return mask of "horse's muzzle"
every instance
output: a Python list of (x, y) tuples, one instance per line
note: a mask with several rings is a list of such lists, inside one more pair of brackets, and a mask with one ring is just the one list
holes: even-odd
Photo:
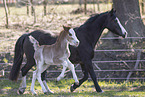
[(124, 38), (126, 38), (128, 33), (126, 32), (123, 33), (125, 34), (121, 36)]

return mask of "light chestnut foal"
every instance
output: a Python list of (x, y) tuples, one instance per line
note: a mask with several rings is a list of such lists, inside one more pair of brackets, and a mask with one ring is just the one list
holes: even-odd
[(69, 58), (70, 54), (69, 48), (69, 44), (77, 47), (79, 45), (79, 41), (76, 36), (74, 30), (69, 27), (67, 27), (63, 26), (64, 29), (60, 34), (57, 39), (56, 43), (51, 45), (41, 45), (40, 47), (38, 41), (31, 36), (29, 36), (29, 39), (33, 44), (35, 52), (34, 54), (34, 58), (36, 62), (37, 68), (33, 73), (32, 83), (31, 86), (31, 90), (32, 94), (36, 94), (35, 90), (34, 92), (34, 87), (36, 78), (37, 78), (41, 86), (44, 93), (44, 94), (53, 93), (48, 87), (46, 82), (43, 82), (41, 79), (41, 73), (43, 73), (50, 65), (54, 65), (59, 64), (63, 65), (63, 69), (61, 73), (57, 78), (57, 82), (58, 81), (64, 77), (64, 74), (67, 67), (72, 71), (73, 77), (75, 81), (76, 84), (79, 84), (79, 82), (76, 75), (74, 65), (70, 62), (68, 58)]

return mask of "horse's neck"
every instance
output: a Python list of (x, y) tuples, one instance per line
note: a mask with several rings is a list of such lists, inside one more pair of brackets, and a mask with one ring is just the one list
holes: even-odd
[[(82, 35), (84, 30), (85, 31), (89, 32), (88, 34), (87, 32), (86, 38), (89, 39), (90, 42), (89, 42), (92, 46), (94, 48), (102, 33), (105, 28), (105, 20), (101, 19), (103, 20), (101, 21), (100, 22), (101, 18), (99, 19), (98, 17), (98, 19), (94, 21), (91, 25), (92, 26), (88, 25), (85, 27), (84, 28), (83, 32), (82, 30)], [(102, 18), (103, 18), (103, 17), (102, 16)], [(91, 30), (90, 31), (90, 29), (91, 29)]]

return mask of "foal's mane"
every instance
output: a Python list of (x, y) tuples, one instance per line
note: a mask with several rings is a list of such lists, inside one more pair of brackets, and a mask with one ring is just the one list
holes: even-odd
[(57, 43), (63, 40), (66, 36), (68, 34), (67, 31), (63, 30), (64, 31), (61, 31), (56, 41), (56, 43)]

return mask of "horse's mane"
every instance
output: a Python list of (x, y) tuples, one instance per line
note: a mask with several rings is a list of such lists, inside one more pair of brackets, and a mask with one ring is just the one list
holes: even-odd
[(104, 14), (108, 13), (108, 11), (100, 14), (92, 14), (91, 17), (83, 24), (91, 23), (95, 21), (98, 17)]

